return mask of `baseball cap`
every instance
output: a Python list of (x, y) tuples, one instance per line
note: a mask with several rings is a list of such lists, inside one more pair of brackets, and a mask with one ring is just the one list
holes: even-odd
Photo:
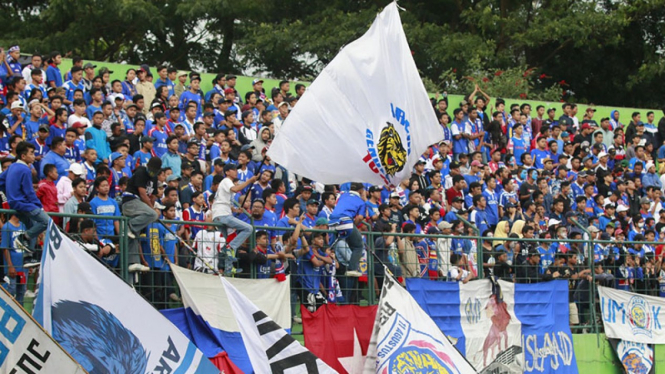
[(241, 151), (245, 151), (256, 148), (254, 146), (249, 144), (246, 144), (241, 147)]
[(87, 126), (87, 125), (79, 121), (73, 123), (71, 127), (72, 128), (76, 129), (79, 128), (86, 128)]
[(471, 166), (482, 167), (483, 165), (480, 161), (476, 160), (474, 160), (471, 164)]
[(68, 170), (78, 176), (84, 175), (85, 173), (85, 171), (82, 165), (77, 163), (73, 163), (69, 166)]
[(598, 154), (598, 158), (607, 157), (608, 155), (609, 154), (603, 151), (602, 151)]
[(98, 75), (102, 76), (103, 75), (107, 73), (111, 74), (114, 72), (107, 67), (101, 67), (98, 72)]
[(226, 96), (226, 94), (235, 93), (235, 90), (232, 88), (227, 88), (223, 91)]
[(255, 79), (252, 81), (252, 85), (254, 85), (258, 83), (262, 83), (265, 82), (261, 79), (257, 79), (259, 78)]
[(193, 145), (200, 146), (200, 141), (195, 138), (192, 138), (188, 141), (187, 146), (188, 147)]
[(560, 220), (554, 219), (550, 219), (548, 222), (548, 227), (549, 227), (560, 224), (561, 222)]
[(528, 251), (528, 256), (541, 256), (541, 254), (537, 249), (533, 248)]
[(178, 181), (182, 178), (181, 177), (175, 174), (171, 174), (166, 178), (166, 182), (177, 181)]
[(159, 108), (163, 107), (162, 106), (161, 103), (157, 102), (153, 102), (151, 105), (150, 109)]
[(316, 199), (310, 199), (307, 201), (307, 205), (311, 205), (316, 204), (314, 205), (318, 205), (321, 203)]
[(284, 105), (287, 105), (288, 107), (288, 102), (284, 101), (282, 101), (282, 102), (278, 104), (278, 108)]
[(381, 191), (381, 187), (377, 186), (372, 186), (369, 188), (369, 192), (371, 193)]
[(439, 230), (450, 229), (454, 226), (449, 222), (445, 221), (441, 221), (438, 225)]
[(581, 129), (590, 129), (591, 127), (589, 123), (584, 123), (581, 127)]
[(18, 101), (14, 101), (11, 106), (11, 110), (18, 109), (24, 110), (24, 107), (21, 101), (16, 100)]
[(393, 192), (390, 194), (390, 198), (397, 198), (399, 199), (400, 197), (398, 193), (397, 192)]
[(38, 131), (41, 131), (50, 132), (50, 128), (49, 125), (43, 124), (39, 126)]
[(153, 117), (156, 119), (160, 118), (164, 118), (167, 116), (162, 112), (158, 112), (153, 115)]
[(624, 212), (629, 210), (627, 206), (622, 204), (620, 204), (617, 208), (617, 213)]
[(651, 202), (651, 200), (647, 197), (642, 197), (640, 200), (640, 204), (650, 204)]
[(458, 196), (457, 196), (453, 198), (452, 201), (453, 203), (458, 202), (464, 202), (464, 199)]
[(230, 74), (226, 76), (226, 80), (235, 79), (237, 78), (236, 75)]
[(315, 226), (326, 225), (328, 225), (328, 219), (327, 219), (324, 217), (319, 217), (315, 222)]
[(592, 225), (587, 228), (587, 230), (591, 233), (596, 233), (601, 231), (595, 226)]
[(84, 70), (87, 69), (91, 68), (93, 69), (97, 67), (98, 66), (93, 64), (89, 62), (85, 64), (84, 64), (83, 68)]
[(146, 137), (142, 137), (142, 141), (143, 143), (150, 142), (154, 142), (155, 140), (155, 138), (150, 136), (144, 136)]
[(180, 71), (177, 73), (177, 77), (186, 76), (188, 75), (188, 73), (184, 71)]
[(109, 159), (111, 164), (117, 159), (123, 156), (122, 155), (122, 154), (118, 152), (114, 152), (110, 155)]

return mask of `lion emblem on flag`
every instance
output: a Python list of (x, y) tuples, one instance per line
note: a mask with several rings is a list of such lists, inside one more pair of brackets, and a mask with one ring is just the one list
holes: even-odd
[(380, 162), (384, 168), (387, 175), (393, 176), (404, 168), (408, 155), (401, 138), (399, 134), (392, 123), (386, 122), (387, 126), (382, 129), (380, 135), (377, 147)]

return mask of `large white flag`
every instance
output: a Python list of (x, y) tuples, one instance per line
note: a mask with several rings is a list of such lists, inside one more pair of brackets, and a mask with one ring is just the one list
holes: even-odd
[(159, 373), (195, 373), (200, 374), (219, 373), (218, 369), (170, 322), (124, 282), (86, 252), (76, 243), (62, 234), (52, 220), (46, 232), (37, 299), (33, 316), (55, 339), (66, 350), (89, 372), (128, 374)]
[(365, 365), (365, 374), (408, 373), (422, 372), (431, 373), (464, 374), (478, 373), (455, 348), (432, 320), (407, 291), (399, 285), (393, 277), (387, 274), (385, 278), (377, 312), (373, 333), (369, 343)]
[(82, 367), (57, 344), (16, 301), (0, 286), (0, 373), (53, 373), (74, 374), (85, 373)]
[(243, 341), (255, 373), (308, 373), (313, 374), (317, 373), (326, 374), (338, 373), (326, 364), (298, 342), (240, 292), (225, 277), (220, 277), (242, 335)]
[(608, 338), (614, 338), (635, 343), (658, 344), (665, 344), (665, 299), (661, 297), (647, 296), (606, 287), (598, 287), (601, 305), (602, 316), (605, 332)]
[(401, 180), (410, 176), (412, 168), (421, 154), (432, 144), (443, 138), (443, 132), (437, 120), (412, 56), (403, 30), (396, 3), (392, 2), (379, 14), (369, 30), (361, 37), (343, 48), (315, 80), (288, 116), (278, 132), (268, 152), (271, 158), (292, 172), (325, 184), (337, 184), (352, 181), (383, 185), (397, 185)]

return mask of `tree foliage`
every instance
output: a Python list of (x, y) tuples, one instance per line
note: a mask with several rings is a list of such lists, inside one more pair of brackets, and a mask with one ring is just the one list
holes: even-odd
[[(466, 93), (474, 79), (486, 84), (491, 95), (525, 95), (530, 98), (564, 99), (610, 105), (657, 106), (664, 94), (665, 65), (662, 56), (665, 46), (665, 0), (590, 0), (403, 0), (399, 4), (407, 10), (400, 15), (419, 71), (433, 90)], [(365, 32), (386, 1), (298, 0), (279, 2), (264, 0), (115, 0), (23, 0), (3, 2), (0, 6), (0, 42), (4, 45), (19, 43), (24, 51), (46, 53), (55, 49), (91, 59), (157, 64), (167, 62), (184, 69), (269, 75), (281, 78), (312, 79), (335, 56), (339, 49)], [(531, 72), (517, 89), (509, 87), (508, 78), (517, 78), (526, 71)]]

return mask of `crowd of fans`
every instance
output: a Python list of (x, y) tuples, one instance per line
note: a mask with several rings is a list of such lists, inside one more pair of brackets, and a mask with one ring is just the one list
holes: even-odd
[[(351, 218), (361, 230), (374, 229), (374, 274), (379, 290), (385, 266), (398, 277), (425, 277), (467, 282), (481, 275), (528, 283), (567, 278), (570, 283), (571, 308), (587, 300), (591, 281), (621, 289), (664, 296), (663, 245), (625, 243), (629, 241), (665, 242), (665, 212), (662, 195), (665, 178), (665, 117), (656, 125), (654, 112), (625, 114), (615, 110), (610, 117), (596, 120), (593, 106), (580, 115), (575, 104), (564, 103), (561, 108), (512, 104), (509, 108), (503, 99), (493, 99), (477, 87), (457, 108), (449, 108), (446, 97), (431, 101), (444, 136), (433, 143), (413, 167), (413, 175), (394, 189), (353, 183), (326, 186), (293, 173), (272, 162), (265, 152), (307, 87), (285, 81), (266, 91), (262, 79), (255, 79), (248, 93), (236, 90), (236, 75), (216, 75), (208, 92), (200, 90), (201, 74), (182, 72), (168, 66), (127, 68), (124, 80), (112, 80), (110, 70), (75, 57), (70, 71), (60, 71), (61, 54), (33, 55), (29, 64), (19, 64), (20, 50), (16, 45), (1, 55), (0, 165), (4, 171), (29, 149), (35, 149), (31, 183), (45, 211), (119, 217), (124, 198), (131, 175), (157, 157), (162, 162), (149, 200), (161, 219), (191, 221), (185, 224), (150, 223), (142, 235), (140, 262), (131, 265), (129, 271), (140, 273), (157, 270), (164, 274), (151, 277), (151, 287), (159, 287), (159, 300), (179, 300), (168, 272), (169, 262), (207, 273), (219, 268), (240, 276), (284, 278), (289, 272), (302, 302), (314, 308), (324, 302), (359, 302), (357, 277), (349, 266), (355, 244), (324, 233), (305, 233), (307, 229), (327, 230), (340, 195), (348, 194), (364, 199), (363, 211)], [(21, 217), (8, 216), (3, 224), (1, 248), (5, 287), (22, 302), (30, 270), (38, 272), (38, 253), (19, 239), (26, 228)], [(118, 220), (53, 218), (56, 223), (111, 268), (119, 268)], [(237, 204), (232, 213), (239, 220), (261, 227), (230, 256), (234, 269), (220, 254), (226, 247), (228, 233), (211, 227), (215, 200), (230, 194)], [(237, 179), (237, 184), (218, 193), (226, 178)], [(602, 241), (589, 246), (588, 239)]]

